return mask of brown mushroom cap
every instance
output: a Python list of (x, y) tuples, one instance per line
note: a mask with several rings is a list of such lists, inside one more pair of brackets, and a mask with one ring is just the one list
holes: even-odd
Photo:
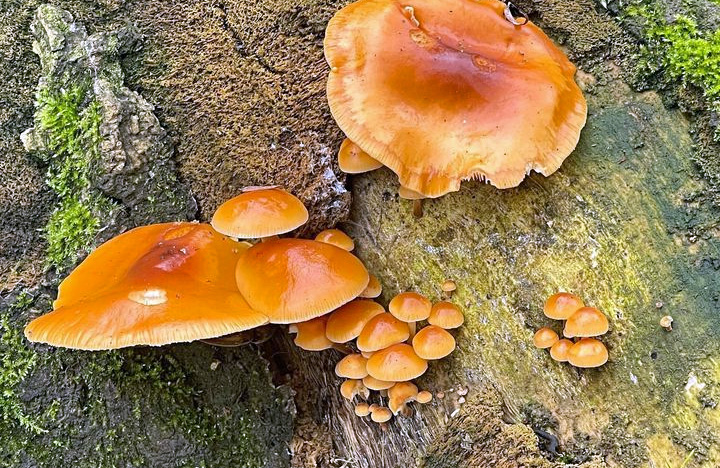
[(608, 319), (603, 313), (596, 309), (591, 307), (583, 307), (568, 318), (564, 328), (563, 335), (568, 338), (579, 337), (589, 337), (598, 336), (604, 334), (608, 331), (609, 327)]
[(324, 43), (325, 55), (331, 69), (327, 89), (328, 100), (333, 117), (351, 140), (398, 175), (401, 185), (429, 197), (436, 197), (458, 189), (462, 179), (484, 178), (498, 188), (517, 186), (531, 169), (547, 175), (555, 171), (575, 147), (586, 119), (587, 107), (581, 91), (574, 80), (575, 68), (546, 35), (530, 22), (518, 28), (504, 18), (505, 5), (498, 0), (416, 0), (409, 6), (386, 0), (359, 0), (340, 10), (329, 22)]
[(236, 273), (237, 285), (241, 293), (252, 307), (270, 318), (271, 323), (289, 323), (306, 320), (325, 314), (357, 297), (367, 286), (369, 279), (368, 273), (363, 264), (354, 256), (348, 252), (332, 245), (310, 240), (298, 239), (277, 239), (254, 245), (241, 256), (237, 264)]
[(432, 304), (427, 298), (420, 294), (413, 292), (404, 292), (395, 296), (388, 305), (388, 309), (390, 313), (399, 319), (405, 322), (413, 322), (428, 319), (432, 308)]
[(559, 320), (567, 320), (571, 315), (584, 306), (583, 300), (573, 294), (565, 292), (560, 292), (549, 297), (544, 304), (544, 315), (552, 319)]
[(61, 283), (53, 311), (34, 320), (26, 327), (25, 334), (30, 341), (77, 349), (98, 350), (140, 345), (160, 345), (218, 337), (263, 325), (268, 322), (268, 317), (252, 309), (234, 285), (233, 276), (234, 264), (247, 248), (214, 231), (208, 224), (186, 223), (167, 223), (140, 227), (113, 238), (96, 249)]
[(388, 405), (393, 414), (397, 415), (398, 413), (405, 405), (407, 403), (415, 400), (418, 394), (418, 389), (416, 385), (410, 382), (397, 382), (395, 385), (388, 389)]
[(360, 380), (349, 379), (345, 381), (341, 384), (340, 391), (341, 395), (346, 399), (352, 401), (355, 396), (359, 396), (364, 399), (367, 399), (369, 396), (369, 391), (363, 384)]
[(370, 277), (368, 285), (365, 290), (361, 293), (359, 297), (366, 298), (375, 298), (379, 296), (382, 292), (382, 286), (378, 279), (375, 275), (371, 274), (370, 273)]
[(223, 234), (237, 238), (256, 238), (267, 237), (292, 231), (306, 223), (308, 219), (308, 212), (302, 202), (295, 196), (278, 187), (258, 188), (254, 187), (246, 191), (222, 204), (214, 213), (211, 223), (214, 229)]
[(398, 382), (411, 380), (420, 376), (427, 370), (427, 361), (418, 356), (410, 345), (403, 343), (399, 343), (379, 351), (374, 354), (368, 360), (367, 367), (369, 375), (379, 380)]
[(326, 332), (328, 339), (336, 343), (346, 343), (358, 337), (368, 321), (374, 317), (385, 312), (384, 308), (379, 304), (370, 300), (354, 300), (342, 306), (331, 313), (328, 320)]
[(537, 348), (544, 349), (548, 348), (552, 346), (558, 342), (559, 338), (557, 333), (551, 329), (546, 327), (538, 329), (533, 338), (533, 343)]
[(368, 375), (362, 379), (363, 383), (368, 389), (373, 390), (379, 391), (388, 389), (393, 386), (396, 382), (391, 382), (379, 380), (373, 377)]
[(388, 421), (393, 417), (391, 410), (385, 407), (377, 407), (371, 414), (371, 418), (374, 422), (383, 423)]
[(297, 333), (294, 342), (300, 348), (310, 351), (319, 351), (331, 348), (335, 344), (326, 338), (326, 325), (328, 318), (327, 316), (321, 316), (308, 321), (296, 323), (290, 330)]
[(456, 346), (455, 340), (452, 335), (442, 328), (434, 325), (430, 325), (417, 332), (412, 341), (413, 348), (418, 356), (427, 360), (433, 360), (440, 359), (452, 353)]
[(341, 171), (350, 174), (356, 174), (371, 171), (379, 168), (383, 166), (380, 162), (373, 158), (354, 143), (350, 139), (346, 138), (342, 143), (338, 155), (338, 163)]
[(354, 241), (345, 233), (337, 229), (328, 229), (320, 232), (315, 238), (316, 241), (322, 242), (334, 245), (347, 251), (352, 251), (354, 248)]
[(457, 287), (456, 283), (452, 280), (448, 279), (443, 282), (441, 286), (442, 291), (448, 293), (455, 291)]
[(584, 368), (591, 368), (601, 366), (607, 362), (608, 358), (608, 351), (604, 344), (595, 338), (583, 338), (571, 347), (568, 353), (568, 361), (574, 366)]
[(561, 339), (551, 346), (550, 350), (550, 354), (553, 359), (559, 362), (564, 362), (568, 361), (569, 357), (569, 350), (574, 344), (573, 342), (567, 339)]
[(355, 407), (354, 411), (356, 415), (360, 417), (364, 417), (370, 414), (369, 404), (365, 403), (360, 403), (355, 406)]
[(359, 354), (351, 354), (346, 356), (336, 364), (335, 373), (340, 377), (352, 379), (362, 379), (368, 375), (366, 366), (367, 362), (366, 358)]
[(445, 329), (452, 329), (460, 327), (464, 322), (464, 317), (458, 306), (449, 302), (441, 301), (433, 305), (431, 311), (428, 321), (431, 325), (435, 325)]
[(370, 319), (362, 330), (356, 342), (358, 349), (365, 352), (372, 352), (380, 350), (393, 344), (402, 342), (408, 339), (410, 335), (408, 324), (399, 320), (389, 313), (383, 313), (375, 316)]
[(416, 401), (422, 404), (426, 404), (433, 400), (433, 396), (431, 392), (424, 390), (419, 392), (416, 398)]

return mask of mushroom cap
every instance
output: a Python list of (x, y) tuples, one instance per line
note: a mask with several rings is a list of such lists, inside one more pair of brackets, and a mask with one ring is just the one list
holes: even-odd
[(388, 309), (390, 313), (399, 319), (406, 322), (413, 322), (428, 319), (432, 308), (432, 304), (427, 298), (420, 294), (413, 292), (404, 292), (395, 296), (388, 305)]
[(557, 333), (551, 329), (546, 327), (542, 327), (535, 333), (533, 339), (533, 343), (537, 348), (544, 349), (548, 348), (552, 346), (558, 342), (559, 338)]
[(457, 285), (456, 284), (453, 280), (447, 279), (442, 283), (441, 288), (442, 291), (447, 293), (455, 291), (457, 289)]
[(584, 306), (584, 302), (577, 296), (573, 294), (565, 292), (561, 292), (551, 295), (546, 301), (544, 305), (544, 315), (552, 319), (559, 320), (567, 320), (571, 315)]
[(563, 335), (568, 338), (579, 337), (589, 337), (598, 336), (604, 334), (608, 331), (609, 327), (608, 319), (603, 313), (596, 309), (591, 307), (583, 307), (568, 318), (565, 324)]
[(485, 178), (497, 188), (517, 186), (531, 169), (547, 175), (555, 171), (575, 147), (586, 119), (587, 107), (581, 91), (574, 80), (575, 67), (542, 31), (530, 22), (518, 28), (504, 18), (505, 5), (498, 0), (416, 0), (408, 7), (390, 0), (359, 0), (340, 10), (329, 22), (324, 43), (325, 57), (331, 68), (327, 86), (327, 96), (331, 111), (339, 126), (352, 141), (398, 175), (401, 185), (429, 197), (436, 197), (458, 189), (462, 179)]
[(411, 380), (420, 376), (428, 369), (427, 361), (418, 356), (410, 345), (403, 343), (399, 343), (374, 353), (368, 360), (367, 367), (369, 375), (379, 380), (398, 382)]
[(366, 400), (369, 396), (369, 391), (363, 384), (360, 380), (350, 379), (343, 382), (340, 388), (340, 392), (343, 397), (348, 400), (352, 400), (357, 395)]
[(359, 350), (366, 352), (372, 352), (380, 350), (394, 344), (406, 341), (410, 335), (408, 324), (399, 320), (391, 314), (385, 312), (372, 317), (363, 328), (358, 337), (356, 343)]
[(393, 414), (397, 414), (407, 402), (410, 402), (415, 400), (418, 394), (418, 388), (414, 383), (408, 382), (397, 382), (395, 385), (388, 389), (388, 405)]
[(417, 332), (412, 341), (413, 348), (418, 356), (427, 360), (433, 360), (440, 359), (448, 355), (453, 352), (456, 346), (454, 337), (442, 328), (434, 325), (430, 325)]
[(567, 339), (560, 339), (550, 347), (550, 354), (553, 359), (559, 362), (564, 362), (568, 361), (569, 357), (569, 350), (574, 344), (573, 342)]
[(393, 386), (397, 382), (391, 382), (379, 380), (373, 377), (368, 375), (362, 379), (363, 384), (369, 389), (379, 391), (388, 389)]
[(364, 417), (370, 414), (369, 404), (365, 403), (360, 403), (355, 406), (354, 411), (356, 415), (360, 417)]
[(139, 345), (162, 345), (217, 337), (260, 326), (268, 322), (267, 316), (253, 310), (240, 293), (232, 280), (234, 265), (246, 247), (216, 232), (208, 224), (188, 223), (166, 223), (139, 227), (111, 239), (92, 252), (60, 285), (53, 311), (34, 320), (25, 328), (25, 334), (30, 341), (77, 349), (100, 350)]
[(328, 320), (328, 316), (322, 316), (310, 320), (293, 324), (290, 330), (297, 333), (294, 342), (297, 346), (305, 350), (312, 351), (319, 351), (331, 348), (335, 344), (326, 338), (326, 325)]
[(354, 241), (345, 233), (338, 229), (328, 229), (320, 232), (315, 238), (316, 241), (322, 242), (334, 245), (347, 251), (352, 251), (354, 248)]
[(457, 305), (444, 301), (433, 304), (428, 320), (431, 325), (435, 325), (445, 329), (452, 329), (460, 327), (464, 322), (464, 316)]
[(608, 351), (604, 344), (595, 338), (584, 338), (573, 344), (568, 353), (568, 360), (574, 367), (588, 368), (599, 367), (606, 363), (608, 359)]
[(424, 390), (419, 392), (416, 398), (416, 401), (422, 404), (426, 404), (433, 400), (433, 396), (431, 392)]
[(356, 299), (345, 304), (331, 313), (328, 319), (326, 333), (329, 340), (338, 343), (346, 343), (358, 337), (368, 321), (374, 317), (385, 312), (384, 308), (379, 304), (370, 300), (360, 300)]
[(368, 285), (364, 291), (360, 295), (360, 297), (365, 298), (375, 298), (379, 296), (382, 292), (382, 286), (378, 278), (374, 275), (370, 273), (370, 277)]
[(373, 158), (354, 143), (350, 139), (346, 138), (342, 143), (338, 155), (338, 163), (341, 171), (350, 174), (356, 174), (371, 171), (379, 168), (384, 165)]
[(398, 187), (398, 194), (402, 199), (411, 200), (422, 200), (428, 197), (420, 193), (403, 186)]
[(241, 256), (237, 264), (236, 273), (237, 287), (253, 308), (269, 317), (271, 323), (289, 323), (307, 320), (328, 313), (358, 296), (367, 286), (369, 279), (368, 273), (361, 261), (348, 252), (333, 245), (306, 239), (276, 239), (254, 245)]
[(372, 411), (371, 415), (371, 419), (375, 422), (382, 423), (389, 421), (393, 415), (390, 409), (385, 407), (379, 407)]
[(223, 203), (215, 212), (210, 223), (214, 229), (223, 234), (237, 238), (262, 238), (289, 232), (305, 224), (308, 219), (308, 212), (304, 205), (297, 197), (278, 187), (254, 187)]
[(337, 363), (335, 369), (335, 373), (340, 377), (352, 379), (362, 379), (368, 375), (366, 365), (368, 359), (359, 354), (351, 354), (346, 356)]

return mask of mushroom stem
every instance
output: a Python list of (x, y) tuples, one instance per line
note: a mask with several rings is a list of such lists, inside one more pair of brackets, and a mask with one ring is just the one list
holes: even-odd
[(267, 242), (273, 240), (279, 239), (279, 236), (275, 235), (272, 236), (264, 237), (263, 236), (260, 240), (261, 243)]
[(419, 218), (423, 217), (423, 199), (415, 199), (417, 200), (413, 200), (413, 213), (414, 217)]
[(340, 343), (337, 343), (333, 344), (332, 348), (340, 352), (345, 355), (353, 354), (353, 350), (348, 346), (344, 344)]
[(417, 322), (412, 321), (414, 322), (407, 322), (410, 334), (409, 338), (408, 338), (407, 342), (411, 343), (413, 338), (416, 334), (417, 330)]

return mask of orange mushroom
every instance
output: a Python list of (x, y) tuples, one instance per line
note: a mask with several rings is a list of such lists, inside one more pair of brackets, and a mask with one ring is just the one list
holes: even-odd
[(567, 362), (569, 358), (569, 349), (573, 346), (573, 342), (567, 339), (560, 339), (550, 347), (550, 354), (553, 359), (559, 362)]
[(464, 322), (464, 317), (458, 306), (449, 302), (442, 301), (433, 305), (428, 320), (431, 325), (435, 325), (445, 329), (452, 329), (460, 327)]
[(345, 233), (337, 229), (328, 229), (320, 232), (315, 238), (316, 241), (322, 242), (334, 245), (347, 251), (352, 251), (354, 248), (354, 241)]
[(322, 316), (306, 321), (290, 325), (290, 333), (297, 333), (294, 342), (297, 346), (305, 350), (312, 351), (320, 351), (334, 347), (335, 344), (326, 338), (326, 327), (328, 316)]
[(416, 401), (422, 404), (426, 404), (432, 401), (433, 397), (432, 393), (428, 391), (424, 390), (419, 392), (416, 398)]
[(431, 313), (432, 303), (425, 297), (420, 294), (413, 292), (404, 292), (395, 296), (390, 302), (388, 306), (389, 312), (396, 317), (401, 320), (409, 323), (427, 319)]
[(565, 292), (560, 292), (549, 297), (544, 304), (544, 315), (552, 319), (559, 320), (567, 320), (571, 315), (584, 306), (583, 300), (573, 294)]
[(377, 169), (383, 166), (380, 162), (373, 158), (354, 143), (347, 138), (342, 143), (338, 155), (338, 163), (341, 171), (350, 174), (355, 174), (367, 172)]
[(305, 224), (308, 219), (308, 212), (302, 202), (295, 196), (276, 186), (270, 187), (253, 187), (247, 188), (239, 195), (225, 202), (216, 210), (211, 221), (213, 228), (223, 234), (236, 238), (260, 238), (273, 236), (291, 231)]
[(289, 323), (307, 320), (325, 314), (357, 297), (367, 286), (369, 279), (368, 273), (363, 264), (352, 254), (335, 246), (311, 240), (297, 239), (277, 239), (254, 245), (241, 256), (237, 264), (236, 273), (237, 285), (241, 293), (252, 307), (270, 318), (271, 323)]
[(370, 300), (354, 300), (344, 305), (332, 312), (329, 316), (327, 324), (326, 332), (328, 339), (336, 343), (346, 343), (358, 337), (368, 321), (374, 317), (385, 312), (384, 308), (379, 304)]
[(396, 415), (405, 408), (406, 404), (415, 400), (418, 394), (418, 389), (416, 385), (410, 382), (397, 382), (395, 385), (388, 389), (388, 405), (391, 411)]
[(370, 273), (370, 277), (368, 285), (364, 291), (360, 295), (360, 297), (365, 298), (377, 298), (382, 292), (382, 286), (378, 279), (375, 275), (371, 274)]
[(362, 417), (368, 416), (371, 412), (368, 404), (366, 403), (360, 403), (355, 406), (354, 411), (357, 416)]
[(356, 342), (358, 349), (365, 352), (372, 352), (380, 350), (394, 344), (402, 342), (409, 338), (410, 332), (407, 323), (400, 321), (392, 315), (388, 313), (382, 313), (371, 318), (362, 330)]
[(440, 359), (452, 353), (456, 346), (455, 340), (452, 335), (442, 328), (434, 325), (430, 325), (419, 330), (412, 341), (413, 348), (418, 356), (427, 360), (433, 360)]
[(601, 366), (607, 362), (608, 358), (608, 351), (604, 344), (595, 338), (583, 338), (573, 345), (568, 352), (568, 360), (574, 367), (588, 368), (592, 368)]
[(377, 407), (372, 411), (371, 416), (372, 421), (379, 423), (384, 423), (390, 420), (393, 416), (391, 410), (385, 407)]
[(331, 111), (339, 126), (353, 142), (397, 174), (401, 185), (428, 197), (436, 197), (458, 189), (462, 179), (483, 178), (499, 188), (516, 187), (532, 169), (547, 176), (554, 172), (575, 147), (586, 119), (587, 107), (581, 92), (574, 80), (575, 68), (546, 35), (532, 23), (516, 27), (504, 17), (505, 4), (496, 0), (416, 0), (407, 6), (391, 0), (358, 0), (340, 10), (328, 23), (324, 44), (325, 55), (330, 67), (327, 95)]
[(186, 223), (165, 223), (136, 228), (112, 239), (96, 249), (61, 283), (53, 311), (34, 320), (26, 327), (25, 334), (30, 341), (78, 349), (94, 350), (111, 349), (139, 345), (161, 345), (216, 337), (260, 326), (268, 322), (268, 317), (252, 309), (237, 289), (233, 280), (234, 264), (247, 248), (214, 231), (208, 224)]
[(411, 380), (416, 378), (423, 374), (427, 369), (427, 361), (418, 356), (410, 345), (403, 343), (398, 343), (375, 353), (368, 359), (367, 368), (369, 375), (379, 380), (398, 382)]
[(591, 307), (583, 307), (568, 318), (564, 328), (563, 335), (568, 338), (579, 337), (589, 337), (598, 336), (604, 334), (608, 331), (609, 327), (608, 319), (603, 313), (596, 309)]
[(360, 380), (350, 379), (345, 381), (341, 384), (340, 391), (341, 395), (346, 399), (352, 401), (356, 395), (363, 399), (367, 399), (370, 394), (369, 390), (366, 388)]
[(340, 377), (352, 379), (362, 379), (368, 376), (366, 365), (368, 360), (359, 354), (351, 354), (346, 356), (336, 364), (335, 373)]
[(558, 334), (550, 328), (545, 327), (538, 329), (533, 338), (533, 342), (536, 347), (541, 349), (545, 349), (550, 347), (557, 343), (559, 339)]

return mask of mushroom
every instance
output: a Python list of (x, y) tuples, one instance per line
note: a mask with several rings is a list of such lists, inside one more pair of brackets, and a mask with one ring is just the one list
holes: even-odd
[(412, 340), (412, 345), (415, 352), (420, 358), (428, 360), (435, 360), (440, 359), (452, 353), (456, 346), (455, 340), (452, 335), (442, 328), (434, 325), (430, 325), (419, 330)]
[(431, 325), (435, 325), (445, 329), (452, 329), (460, 327), (464, 322), (464, 317), (458, 306), (449, 302), (441, 301), (432, 306), (428, 321)]
[(369, 389), (379, 391), (386, 390), (393, 386), (397, 382), (391, 382), (379, 380), (373, 377), (368, 375), (362, 379), (363, 384)]
[(559, 338), (557, 333), (551, 329), (546, 327), (538, 329), (533, 338), (533, 343), (537, 348), (544, 349), (549, 348), (558, 342)]
[(374, 352), (382, 349), (394, 344), (402, 342), (408, 339), (410, 335), (408, 324), (399, 320), (389, 313), (383, 313), (375, 316), (370, 319), (360, 333), (356, 342), (358, 349), (364, 352)]
[(413, 215), (417, 218), (421, 218), (423, 215), (423, 201), (426, 197), (420, 193), (402, 186), (398, 190), (398, 195), (404, 199), (413, 201)]
[(328, 23), (324, 43), (325, 56), (330, 68), (326, 94), (332, 115), (346, 135), (361, 148), (397, 174), (401, 185), (431, 198), (459, 189), (461, 180), (481, 177), (500, 189), (517, 186), (531, 169), (550, 176), (575, 147), (586, 119), (587, 107), (581, 91), (574, 80), (575, 67), (542, 31), (530, 21), (518, 28), (504, 17), (505, 4), (496, 0), (416, 0), (406, 7), (389, 0), (358, 0), (340, 10)]
[(345, 233), (337, 229), (328, 229), (320, 232), (315, 238), (316, 241), (322, 242), (334, 245), (347, 251), (352, 251), (354, 248), (354, 241)]
[(457, 289), (457, 285), (456, 284), (453, 280), (448, 279), (443, 282), (441, 286), (441, 290), (449, 295)]
[(218, 337), (260, 326), (268, 322), (268, 317), (252, 308), (238, 291), (233, 280), (234, 265), (247, 248), (218, 233), (207, 224), (189, 223), (167, 223), (139, 227), (113, 238), (96, 249), (60, 284), (58, 297), (53, 304), (53, 311), (33, 320), (25, 329), (25, 334), (30, 341), (77, 349), (94, 350), (113, 349), (138, 345), (160, 345)]
[(312, 351), (318, 351), (333, 348), (335, 344), (326, 338), (326, 327), (328, 316), (322, 316), (306, 321), (290, 325), (290, 333), (297, 333), (294, 342), (297, 346), (305, 350)]
[(385, 407), (377, 407), (371, 414), (371, 419), (375, 422), (380, 423), (384, 423), (388, 421), (392, 418), (392, 414), (391, 410)]
[(366, 403), (360, 403), (355, 406), (354, 411), (357, 416), (362, 417), (368, 416), (370, 413), (370, 409), (368, 404)]
[(352, 254), (335, 246), (311, 240), (297, 239), (278, 239), (254, 245), (243, 254), (237, 263), (236, 273), (237, 287), (253, 308), (269, 317), (271, 323), (289, 323), (308, 320), (325, 314), (356, 298), (367, 286), (369, 279), (368, 273), (363, 264)]
[(362, 379), (368, 376), (366, 365), (368, 360), (359, 354), (351, 354), (346, 356), (336, 364), (335, 373), (340, 377), (352, 379)]
[(326, 333), (329, 340), (338, 343), (346, 343), (358, 337), (369, 320), (378, 315), (386, 312), (380, 304), (370, 300), (353, 300), (344, 305), (332, 312), (329, 316), (327, 324)]
[(338, 153), (338, 163), (341, 171), (350, 174), (355, 174), (367, 172), (380, 168), (384, 165), (373, 158), (349, 139), (347, 138), (343, 140)]
[(418, 394), (418, 389), (416, 385), (410, 382), (397, 382), (395, 385), (388, 389), (388, 406), (395, 416), (405, 407), (406, 403), (414, 401)]
[(418, 356), (410, 345), (403, 343), (398, 343), (374, 353), (368, 360), (367, 367), (369, 375), (379, 380), (398, 382), (411, 380), (416, 378), (423, 374), (427, 369), (427, 361)]
[(223, 203), (215, 212), (210, 223), (216, 231), (231, 237), (247, 239), (252, 238), (266, 238), (291, 231), (305, 224), (308, 219), (308, 211), (298, 198), (279, 187), (252, 187), (244, 189), (243, 193)]
[(584, 303), (578, 296), (565, 292), (560, 292), (549, 297), (544, 304), (544, 315), (552, 319), (559, 320), (566, 320), (574, 313), (583, 307), (584, 307)]
[(367, 288), (361, 293), (359, 297), (366, 298), (377, 298), (382, 292), (382, 286), (378, 279), (375, 275), (371, 274)]
[(340, 391), (341, 395), (346, 399), (352, 401), (355, 396), (359, 396), (364, 399), (368, 398), (370, 394), (369, 391), (363, 384), (360, 380), (350, 379), (345, 381), (341, 384)]
[(672, 324), (674, 320), (672, 316), (668, 315), (664, 315), (660, 320), (660, 326), (666, 330), (667, 332), (672, 331)]
[(417, 403), (426, 404), (433, 400), (433, 396), (431, 392), (424, 390), (419, 392), (416, 398)]
[(568, 361), (569, 357), (569, 349), (573, 346), (573, 342), (567, 339), (561, 339), (556, 342), (550, 347), (550, 354), (553, 359), (559, 362), (564, 362)]
[(583, 307), (570, 316), (565, 324), (563, 335), (568, 338), (579, 337), (589, 337), (598, 336), (604, 334), (608, 331), (609, 325), (608, 321), (605, 315), (597, 309), (590, 307)]
[(411, 337), (414, 335), (417, 321), (428, 319), (432, 309), (432, 304), (427, 298), (420, 294), (413, 292), (404, 292), (395, 296), (388, 305), (388, 309), (390, 313), (399, 319), (408, 323), (411, 333)]
[(573, 366), (583, 368), (591, 368), (601, 366), (607, 362), (608, 358), (608, 351), (604, 344), (595, 338), (583, 338), (572, 346), (568, 352), (568, 360)]

